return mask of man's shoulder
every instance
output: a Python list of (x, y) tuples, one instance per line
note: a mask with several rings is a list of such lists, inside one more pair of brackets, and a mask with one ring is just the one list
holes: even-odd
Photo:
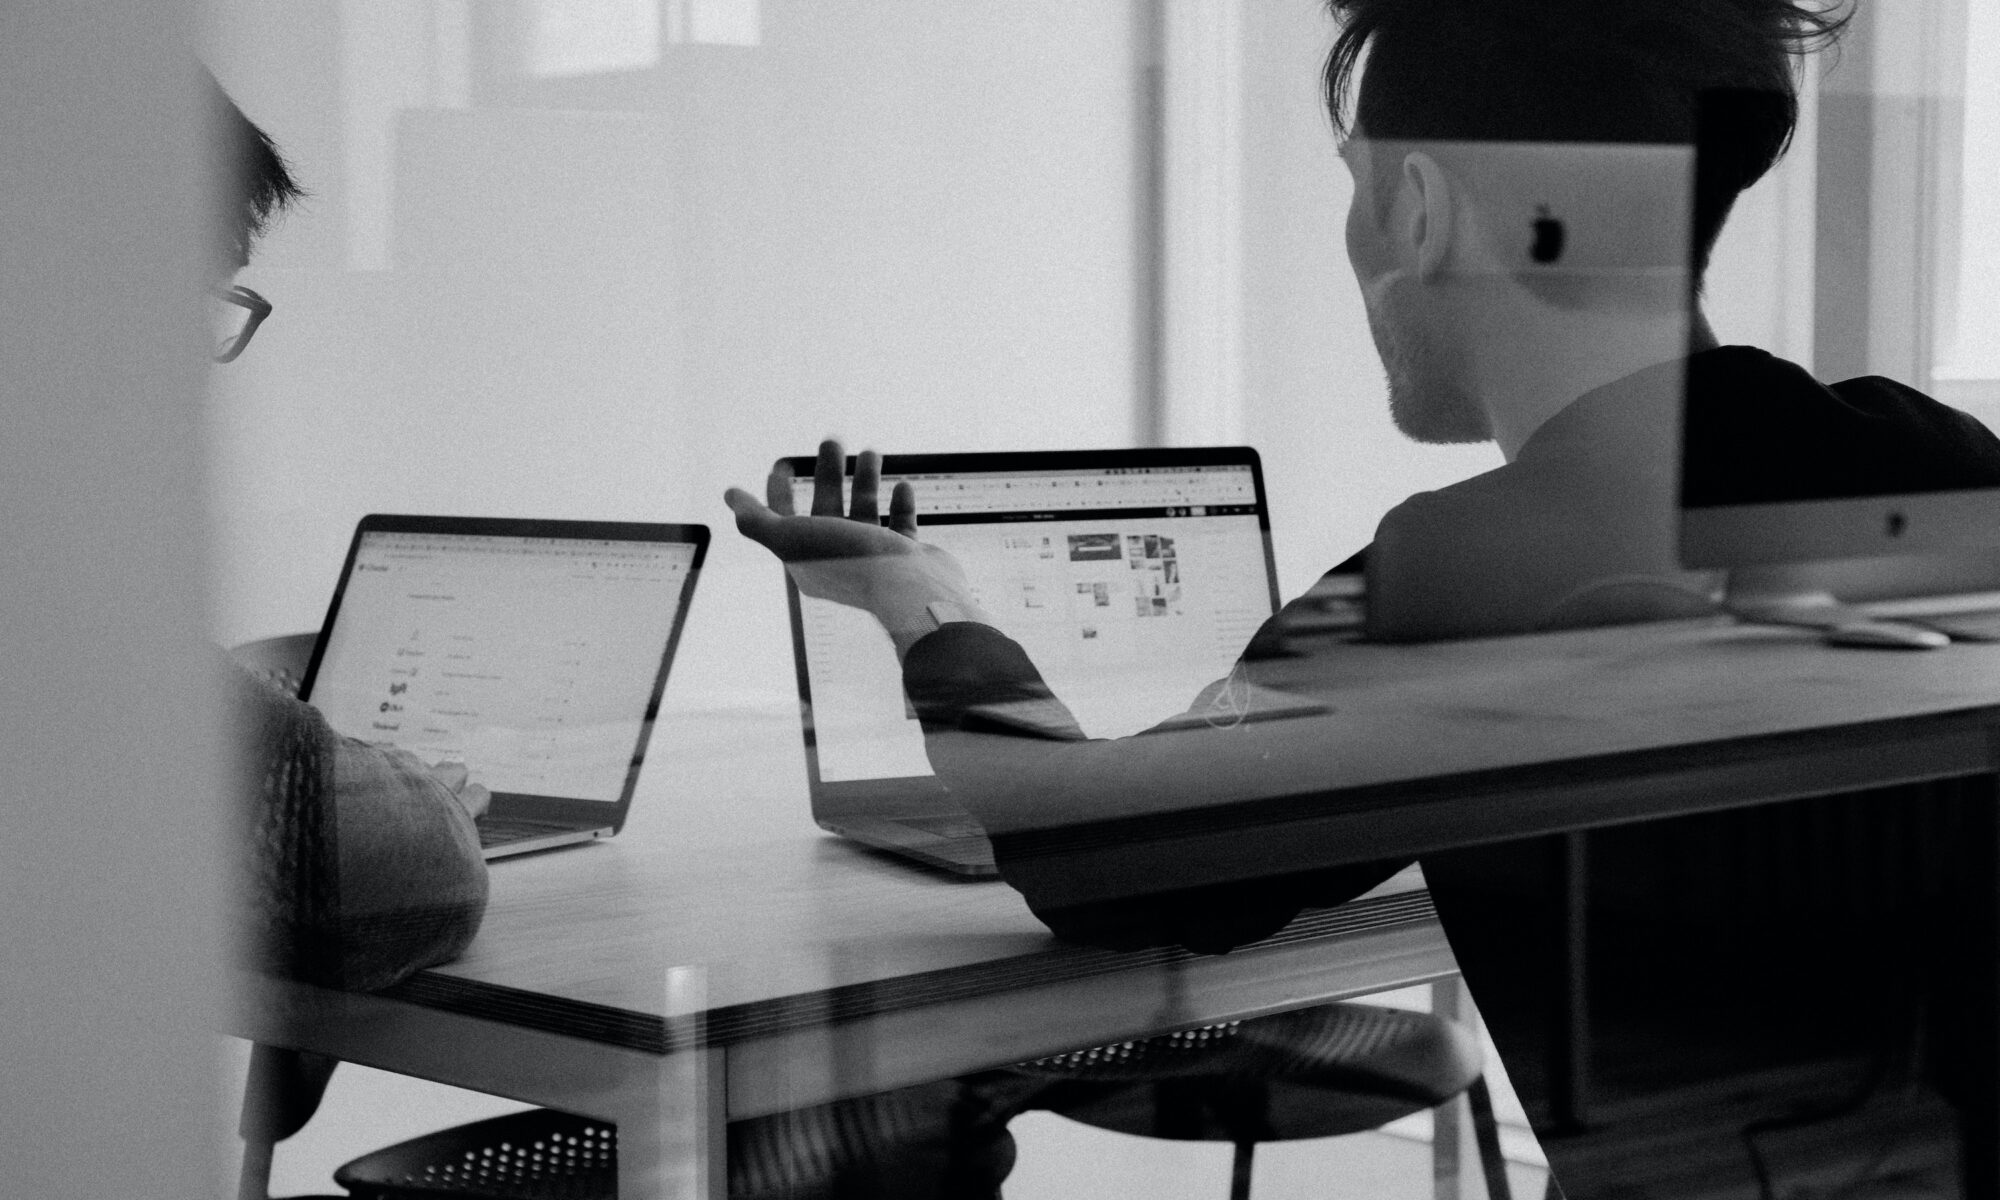
[(1448, 485), (1411, 494), (1386, 512), (1376, 535), (1379, 542), (1385, 529), (1422, 529), (1442, 524), (1454, 530), (1489, 527), (1497, 522), (1506, 523), (1518, 509), (1524, 515), (1545, 513), (1552, 500), (1550, 489), (1560, 489), (1565, 482), (1534, 464), (1518, 462), (1502, 465)]
[[(1393, 640), (1502, 634), (1572, 625), (1685, 615), (1693, 593), (1675, 558), (1672, 519), (1676, 474), (1669, 460), (1675, 414), (1660, 399), (1679, 396), (1679, 370), (1675, 368), (1604, 386), (1578, 399), (1543, 423), (1509, 463), (1446, 487), (1413, 495), (1383, 516), (1368, 562), (1368, 623), (1371, 636)], [(1603, 589), (1612, 581), (1622, 589), (1612, 596)]]
[(1758, 348), (1726, 345), (1693, 356), (1689, 361), (1686, 396), (1691, 407), (1733, 417), (1741, 425), (1779, 425), (1798, 417), (1823, 422), (1843, 420), (1888, 422), (1904, 426), (1930, 426), (1989, 442), (1993, 436), (1975, 419), (1905, 383), (1876, 374), (1824, 384), (1805, 367)]
[(1829, 385), (1827, 389), (1845, 404), (1872, 415), (1938, 428), (1952, 435), (1980, 443), (2000, 446), (2000, 442), (1985, 425), (1967, 413), (1932, 397), (1904, 383), (1877, 374), (1849, 379)]
[(1693, 504), (1741, 504), (2000, 486), (2000, 440), (1976, 419), (1905, 384), (1872, 375), (1824, 385), (1798, 365), (1748, 347), (1725, 347), (1693, 357), (1688, 374), (1686, 497)]

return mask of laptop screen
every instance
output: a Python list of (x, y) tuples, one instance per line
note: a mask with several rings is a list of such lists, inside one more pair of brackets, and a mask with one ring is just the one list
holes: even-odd
[(463, 758), (473, 779), (494, 792), (613, 803), (621, 801), (648, 728), (698, 546), (683, 542), (369, 529), (364, 522), (310, 681), (310, 699), (338, 733), (409, 750), (427, 763)]
[[(1251, 636), (1274, 611), (1276, 596), (1255, 463), (1242, 451), (1243, 461), (1173, 465), (1037, 466), (990, 470), (924, 470), (925, 458), (888, 459), (882, 494), (898, 479), (912, 483), (917, 495), (921, 539), (950, 551), (964, 567), (975, 598), (1003, 631), (1021, 644), (1089, 735), (1113, 737), (1134, 733), (1184, 710), (1203, 686), (1227, 674)], [(869, 615), (827, 601), (799, 595), (799, 640), (820, 783), (931, 777), (921, 732), (903, 696), (899, 666), (886, 635)], [(810, 468), (794, 481), (795, 511), (811, 511)]]

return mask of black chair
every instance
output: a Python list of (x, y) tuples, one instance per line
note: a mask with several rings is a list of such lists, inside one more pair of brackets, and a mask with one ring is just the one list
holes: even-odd
[[(729, 1124), (727, 1132), (728, 1194), (733, 1200), (837, 1200), (941, 1196), (995, 1200), (1016, 1156), (1013, 1138), (999, 1121), (964, 1129), (950, 1082), (862, 1097)], [(344, 1164), (334, 1173), (343, 1195), (290, 1198), (300, 1200), (614, 1200), (617, 1188), (617, 1134), (611, 1123), (538, 1108), (475, 1122), (398, 1143)], [(244, 1130), (246, 1148), (239, 1200), (266, 1200), (273, 1144), (302, 1126), (319, 1099), (315, 1090), (303, 1105), (295, 1094), (246, 1095)], [(257, 1048), (267, 1062), (289, 1054)]]
[(1019, 1065), (1012, 1070), (1051, 1082), (1031, 1105), (1091, 1126), (1138, 1136), (1180, 1140), (1229, 1142), (1234, 1148), (1231, 1200), (1247, 1200), (1255, 1148), (1258, 1143), (1329, 1137), (1372, 1130), (1406, 1115), (1447, 1104), (1462, 1093), (1468, 1097), (1489, 1197), (1511, 1200), (1477, 1040), (1462, 1024), (1429, 1014), (1353, 1003), (1340, 1003), (1079, 1051)]
[[(727, 1131), (727, 1195), (734, 1200), (837, 1200), (942, 1196), (998, 1199), (1000, 1184), (1012, 1167), (1016, 1153), (1012, 1137), (997, 1122), (971, 1131), (952, 1128), (957, 1116), (951, 1084), (905, 1089), (731, 1123)], [(441, 1200), (446, 1197), (486, 1200), (612, 1200), (617, 1190), (617, 1135), (612, 1125), (551, 1110), (533, 1110), (464, 1125), (400, 1143), (349, 1162), (336, 1171), (335, 1180), (356, 1200)]]
[[(848, 1197), (996, 1196), (1016, 1157), (1005, 1119), (1029, 1109), (1049, 1111), (1096, 1127), (1142, 1136), (1230, 1142), (1235, 1148), (1231, 1197), (1247, 1197), (1254, 1149), (1259, 1142), (1326, 1137), (1365, 1131), (1467, 1094), (1489, 1196), (1510, 1199), (1478, 1046), (1464, 1026), (1432, 1015), (1356, 1004), (1338, 1004), (1079, 1051), (1026, 1063), (984, 1077), (1012, 1098), (967, 1124), (956, 1084), (931, 1084), (730, 1124), (727, 1135), (728, 1195), (735, 1200), (844, 1200)], [(334, 1177), (354, 1200), (609, 1200), (616, 1195), (616, 1132), (609, 1124), (550, 1110), (536, 1110), (464, 1125), (394, 1145), (345, 1164)]]

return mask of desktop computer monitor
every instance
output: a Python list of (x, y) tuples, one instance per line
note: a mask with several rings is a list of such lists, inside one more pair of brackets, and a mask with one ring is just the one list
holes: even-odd
[(1728, 572), (1725, 604), (1743, 616), (1767, 616), (1802, 606), (1816, 608), (1837, 601), (1855, 603), (1951, 593), (2000, 592), (2000, 485), (1988, 488), (1875, 492), (1838, 496), (1801, 496), (1742, 501), (1683, 491), (1680, 524), (1680, 560), (1690, 569), (1723, 568)]
[[(1817, 397), (1735, 381), (1722, 384), (1699, 353), (1690, 354), (1681, 432), (1678, 531), (1679, 559), (1688, 569), (1727, 568), (1727, 604), (1741, 615), (1827, 624), (1835, 599), (1849, 603), (1928, 594), (2000, 590), (2000, 441), (1975, 417), (1937, 404), (1905, 382), (1869, 376), (1847, 381), (1822, 380), (1832, 388)], [(1783, 103), (1774, 94), (1736, 91), (1705, 95), (1696, 137), (1696, 193), (1707, 193), (1717, 173), (1729, 170), (1725, 131), (1756, 106)], [(1818, 231), (1867, 228), (1872, 197), (1864, 179), (1846, 181), (1821, 170)], [(1866, 261), (1869, 245), (1846, 247)]]

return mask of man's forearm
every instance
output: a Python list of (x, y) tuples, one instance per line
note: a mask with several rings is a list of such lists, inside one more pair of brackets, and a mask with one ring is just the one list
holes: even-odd
[(460, 801), (414, 759), (343, 737), (335, 749), (334, 796), (338, 822), (343, 964), (348, 986), (364, 990), (385, 986), (421, 968), (451, 960), (469, 945), (483, 915), (488, 885), (475, 827)]
[(945, 624), (956, 622), (994, 623), (975, 600), (956, 561), (941, 551), (929, 547), (906, 554), (787, 562), (787, 568), (801, 593), (858, 608), (870, 613), (888, 633), (900, 661), (906, 660), (916, 643)]

